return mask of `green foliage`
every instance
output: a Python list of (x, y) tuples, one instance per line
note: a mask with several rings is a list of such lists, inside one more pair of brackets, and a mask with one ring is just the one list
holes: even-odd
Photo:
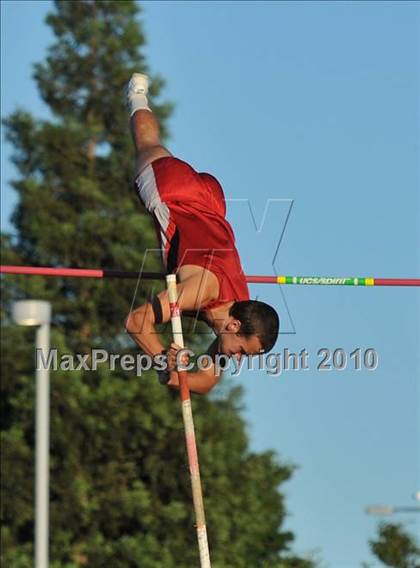
[[(54, 122), (38, 121), (23, 111), (17, 111), (5, 120), (7, 138), (14, 146), (13, 160), (21, 177), (12, 184), (19, 196), (19, 204), (12, 219), (17, 231), (16, 249), (24, 263), (39, 265), (94, 267), (123, 267), (128, 270), (148, 269), (160, 270), (158, 254), (144, 255), (146, 250), (157, 246), (153, 225), (148, 216), (141, 214), (138, 200), (133, 189), (133, 152), (123, 94), (123, 86), (133, 71), (149, 72), (140, 49), (144, 42), (144, 37), (136, 17), (138, 8), (135, 2), (94, 1), (74, 2), (56, 2), (56, 11), (47, 18), (57, 37), (57, 42), (50, 47), (46, 63), (35, 65), (35, 76), (41, 95), (54, 113)], [(122, 314), (126, 314), (134, 295), (133, 283), (86, 280), (50, 279), (45, 287), (56, 300), (54, 307), (71, 333), (70, 344), (73, 349), (85, 350), (98, 342), (111, 341), (120, 333)], [(158, 76), (151, 80), (150, 101), (165, 134), (165, 121), (171, 112), (172, 104), (156, 102), (164, 82)], [(135, 302), (140, 303), (148, 291), (143, 286)]]
[(420, 564), (420, 549), (414, 537), (409, 534), (401, 524), (381, 523), (379, 526), (377, 539), (369, 541), (371, 549), (375, 556), (387, 566), (394, 568), (419, 568)]
[[(81, 0), (77, 2), (58, 1), (48, 21), (57, 38), (45, 62), (35, 67), (35, 76), (41, 95), (53, 112), (53, 121), (39, 121), (21, 109), (5, 119), (7, 138), (13, 145), (18, 178), (12, 182), (20, 200), (13, 216), (15, 236), (2, 235), (3, 264), (122, 268), (160, 270), (159, 255), (144, 256), (145, 249), (157, 246), (151, 221), (140, 209), (132, 184), (132, 151), (122, 90), (132, 71), (150, 72), (141, 51), (145, 41), (135, 1)], [(124, 568), (166, 568), (198, 565), (190, 484), (178, 394), (161, 387), (152, 372), (142, 376), (101, 368), (96, 371), (51, 372), (51, 567), (69, 568), (81, 566)], [(10, 320), (10, 303), (19, 298), (40, 298), (53, 302), (52, 344), (60, 353), (87, 352), (97, 346), (120, 352), (135, 349), (124, 333), (124, 320), (133, 302), (141, 304), (149, 290), (143, 283), (137, 290), (134, 282), (9, 276), (2, 278), (2, 372), (1, 395), (2, 461), (2, 564), (9, 567), (24, 568), (32, 565), (33, 547), (34, 412), (33, 330), (16, 327)], [(193, 400), (210, 541), (214, 568), (312, 568), (313, 562), (292, 556), (289, 551), (294, 535), (280, 529), (285, 516), (284, 498), (277, 488), (292, 476), (293, 466), (280, 464), (272, 453), (251, 454), (244, 422), (240, 415), (241, 392), (232, 388), (224, 399), (200, 398)], [(157, 102), (164, 82), (154, 76), (151, 87), (151, 102), (165, 134), (171, 104)]]

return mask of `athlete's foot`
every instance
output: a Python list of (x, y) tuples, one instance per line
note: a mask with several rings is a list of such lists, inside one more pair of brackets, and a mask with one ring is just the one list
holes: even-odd
[(134, 73), (131, 78), (127, 85), (126, 93), (128, 98), (131, 95), (138, 94), (142, 94), (147, 95), (148, 91), (148, 76), (144, 74), (138, 73)]
[(144, 74), (134, 73), (131, 78), (126, 87), (126, 102), (130, 117), (138, 110), (146, 110), (150, 111), (147, 98), (148, 88), (148, 76)]

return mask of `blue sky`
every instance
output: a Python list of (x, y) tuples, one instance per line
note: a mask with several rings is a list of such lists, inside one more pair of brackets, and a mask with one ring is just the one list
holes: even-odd
[[(149, 66), (168, 80), (164, 96), (176, 102), (176, 111), (171, 120), (171, 150), (201, 171), (208, 171), (220, 178), (228, 198), (228, 215), (236, 233), (241, 256), (246, 273), (273, 274), (273, 257), (291, 199), (294, 205), (274, 266), (282, 274), (395, 277), (419, 277), (418, 128), (418, 45), (419, 11), (416, 3), (396, 2), (171, 2), (148, 2), (143, 4)], [(259, 372), (246, 373), (232, 380), (245, 386), (246, 416), (253, 449), (275, 448), (281, 458), (301, 466), (285, 489), (289, 513), (287, 526), (296, 533), (295, 549), (300, 553), (316, 551), (330, 568), (354, 568), (366, 560), (379, 567), (369, 552), (367, 542), (375, 534), (376, 520), (363, 512), (368, 504), (413, 505), (412, 494), (419, 489), (419, 290), (399, 288), (286, 288), (254, 285), (252, 294), (278, 307), (285, 331), (291, 330), (286, 308), (290, 311), (296, 333), (280, 335), (276, 350), (309, 351), (310, 370), (285, 372), (278, 378)], [(49, 116), (31, 77), (33, 63), (42, 60), (53, 36), (43, 22), (51, 3), (6, 1), (2, 3), (1, 115), (5, 116), (19, 105), (39, 117)], [(357, 348), (375, 348), (380, 359), (377, 371), (316, 371), (319, 348), (342, 348), (348, 353)], [(2, 153), (2, 226), (6, 229), (15, 198), (6, 181), (14, 175), (7, 144)], [(414, 515), (391, 517), (405, 523), (413, 533), (419, 528)], [(267, 201), (272, 199), (260, 231), (256, 230), (249, 212), (251, 206), (257, 225), (261, 224)]]

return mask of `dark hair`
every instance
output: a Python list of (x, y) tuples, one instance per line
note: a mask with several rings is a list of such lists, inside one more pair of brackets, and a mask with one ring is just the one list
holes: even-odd
[(279, 318), (275, 310), (266, 303), (254, 300), (238, 301), (233, 304), (229, 311), (229, 315), (235, 318), (241, 322), (241, 328), (238, 334), (247, 337), (256, 335), (259, 339), (261, 343), (263, 351), (267, 352), (271, 350), (276, 342), (279, 330)]

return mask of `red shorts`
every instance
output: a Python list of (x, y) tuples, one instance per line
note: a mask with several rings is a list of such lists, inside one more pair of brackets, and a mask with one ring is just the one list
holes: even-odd
[(198, 173), (188, 164), (176, 158), (166, 157), (157, 160), (142, 170), (136, 179), (135, 183), (140, 199), (154, 218), (162, 251), (162, 259), (167, 272), (174, 272), (182, 265), (195, 265), (206, 268), (215, 274), (219, 281), (220, 288), (218, 300), (205, 308), (213, 307), (234, 300), (249, 300), (249, 293), (236, 247), (233, 231), (225, 217), (226, 207), (223, 190), (216, 178), (206, 173)]

